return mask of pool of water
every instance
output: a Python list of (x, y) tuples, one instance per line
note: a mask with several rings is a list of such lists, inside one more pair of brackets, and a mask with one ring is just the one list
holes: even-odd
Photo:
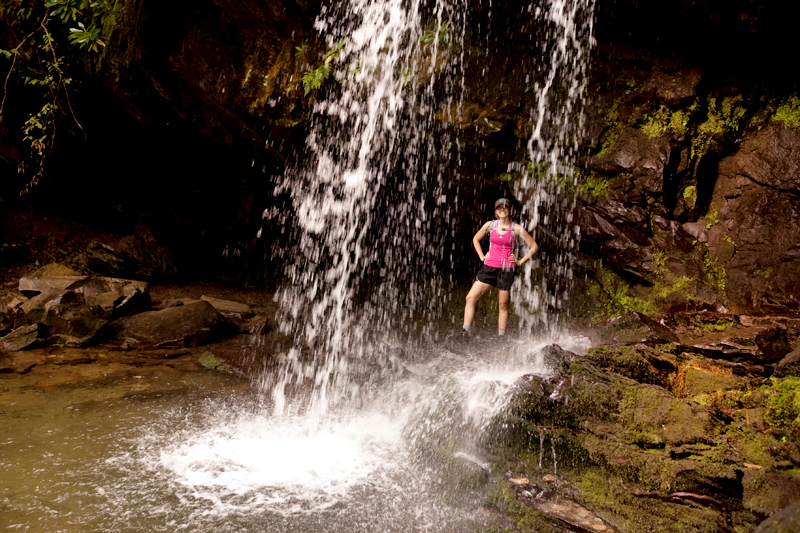
[[(524, 373), (546, 372), (534, 354), (540, 345), (518, 344), (515, 359), (483, 351), (479, 356), (440, 350), (409, 362), (402, 378), (383, 384), (368, 403), (356, 409), (333, 409), (321, 419), (296, 413), (275, 417), (267, 396), (246, 378), (207, 372), (181, 372), (174, 369), (134, 369), (110, 375), (95, 363), (91, 372), (96, 379), (65, 383), (57, 379), (67, 366), (48, 373), (0, 376), (0, 522), (7, 531), (62, 532), (249, 531), (469, 531), (480, 509), (474, 500), (445, 499), (436, 466), (420, 459), (417, 444), (444, 436), (452, 441), (451, 426), (461, 433), (477, 432), (502, 408), (515, 381)], [(475, 456), (466, 439), (458, 452)]]

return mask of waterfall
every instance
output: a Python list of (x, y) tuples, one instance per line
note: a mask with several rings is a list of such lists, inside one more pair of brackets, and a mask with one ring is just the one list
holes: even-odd
[[(589, 56), (593, 42), (594, 0), (547, 0), (528, 7), (544, 25), (538, 35), (542, 54), (532, 68), (536, 75), (528, 78), (536, 98), (530, 114), (532, 133), (527, 144), (528, 164), (511, 163), (508, 170), (521, 172), (522, 176), (514, 185), (514, 193), (522, 203), (521, 219), (524, 225), (542, 230), (556, 246), (554, 250), (543, 250), (544, 259), (525, 265), (519, 289), (515, 295), (518, 304), (515, 309), (523, 320), (523, 326), (530, 330), (531, 326), (540, 323), (556, 326), (548, 309), (562, 309), (566, 301), (568, 284), (572, 276), (570, 251), (576, 247), (580, 238), (580, 229), (571, 219), (575, 198), (574, 194), (563, 194), (563, 187), (577, 184), (574, 165), (584, 124), (583, 113)], [(543, 272), (539, 286), (534, 283), (533, 269), (542, 266)]]
[[(297, 248), (276, 251), (285, 264), (289, 285), (276, 295), (281, 307), (281, 329), (298, 340), (286, 358), (282, 375), (265, 377), (264, 387), (271, 390), (276, 415), (287, 411), (286, 387), (312, 384), (306, 411), (323, 416), (332, 404), (359, 399), (361, 387), (350, 378), (367, 359), (374, 361), (385, 355), (386, 347), (411, 339), (430, 338), (429, 324), (450, 304), (448, 264), (470, 258), (454, 256), (454, 223), (464, 196), (478, 196), (478, 191), (457, 190), (449, 176), (448, 149), (461, 141), (445, 124), (452, 123), (464, 99), (465, 51), (469, 45), (467, 12), (471, 9), (466, 0), (380, 0), (344, 0), (322, 8), (314, 27), (325, 40), (327, 51), (317, 64), (339, 83), (324, 86), (312, 94), (313, 107), (304, 156), (280, 178), (276, 193), (291, 199), (286, 209), (265, 211), (266, 218), (279, 220), (282, 228), (293, 234)], [(531, 231), (551, 232), (562, 250), (569, 250), (580, 236), (554, 205), (559, 180), (574, 179), (572, 169), (580, 132), (586, 68), (591, 38), (593, 0), (547, 0), (524, 7), (534, 22), (530, 31), (542, 56), (528, 68), (536, 99), (531, 111), (532, 134), (527, 143), (528, 162), (513, 189), (522, 206), (520, 222)], [(524, 330), (549, 319), (548, 308), (558, 307), (563, 299), (553, 288), (570, 275), (568, 254), (546, 249), (543, 279), (534, 276), (535, 261), (526, 265), (514, 297)], [(528, 170), (543, 168), (543, 176)]]

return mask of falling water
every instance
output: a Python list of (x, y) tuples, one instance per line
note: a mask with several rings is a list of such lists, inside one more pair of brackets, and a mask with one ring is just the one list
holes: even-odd
[[(314, 27), (326, 41), (325, 63), (340, 85), (315, 92), (306, 150), (299, 164), (285, 172), (277, 191), (290, 197), (294, 215), (280, 224), (294, 232), (298, 246), (283, 255), (290, 287), (279, 293), (282, 331), (294, 334), (298, 344), (289, 354), (282, 376), (268, 376), (264, 386), (272, 390), (276, 415), (287, 409), (285, 391), (288, 384), (314, 383), (307, 410), (321, 416), (336, 402), (359, 401), (360, 387), (350, 379), (354, 367), (381, 356), (383, 343), (431, 338), (430, 326), (450, 303), (446, 264), (469, 259), (453, 255), (459, 196), (477, 196), (479, 191), (457, 191), (448, 177), (446, 146), (457, 140), (444, 125), (464, 99), (464, 59), (467, 40), (467, 0), (410, 1), (398, 0), (347, 0), (323, 7)], [(580, 236), (569, 218), (570, 206), (559, 206), (558, 182), (574, 179), (573, 168), (580, 132), (587, 60), (592, 38), (593, 0), (546, 0), (526, 7), (534, 22), (529, 32), (534, 46), (541, 50), (541, 58), (527, 68), (536, 99), (531, 110), (527, 165), (511, 163), (509, 169), (523, 170), (513, 189), (521, 204), (520, 222), (533, 234), (552, 235), (542, 260), (528, 262), (514, 292), (515, 309), (524, 331), (550, 318), (548, 310), (563, 305), (564, 281), (571, 276), (568, 253)], [(280, 217), (286, 210), (265, 212), (265, 217)], [(536, 275), (536, 266), (543, 266), (544, 275)]]
[[(314, 387), (308, 411), (324, 414), (333, 402), (360, 397), (359, 387), (349, 379), (351, 365), (367, 356), (376, 358), (375, 342), (421, 334), (440, 309), (444, 282), (441, 271), (446, 252), (441, 239), (448, 234), (448, 221), (455, 216), (454, 204), (448, 200), (438, 146), (448, 140), (435, 135), (434, 117), (439, 105), (453, 109), (461, 96), (451, 77), (440, 80), (444, 67), (463, 61), (453, 51), (463, 49), (466, 5), (454, 0), (427, 5), (420, 1), (386, 0), (379, 2), (351, 0), (323, 8), (314, 26), (327, 42), (330, 73), (340, 83), (336, 88), (315, 94), (304, 163), (288, 170), (277, 191), (290, 196), (295, 217), (282, 224), (295, 229), (298, 245), (292, 261), (287, 257), (287, 274), (292, 286), (278, 295), (284, 314), (281, 327), (314, 352), (311, 368), (296, 347), (289, 354), (284, 374), (273, 387), (275, 411), (280, 415), (286, 407), (284, 388), (288, 383), (312, 379)], [(444, 103), (435, 96), (444, 87)]]
[[(593, 41), (594, 0), (547, 0), (528, 7), (544, 25), (537, 35), (542, 54), (531, 70), (538, 75), (528, 78), (537, 97), (530, 115), (532, 132), (527, 144), (528, 158), (527, 164), (511, 163), (508, 170), (521, 172), (521, 179), (514, 183), (514, 193), (522, 202), (521, 217), (524, 225), (541, 230), (553, 249), (543, 251), (545, 261), (531, 262), (525, 266), (515, 298), (518, 303), (516, 308), (526, 329), (537, 323), (556, 325), (549, 313), (549, 309), (562, 309), (568, 296), (567, 288), (572, 277), (570, 251), (574, 249), (580, 239), (580, 228), (571, 222), (575, 196), (562, 190), (565, 185), (575, 185), (577, 178), (574, 167), (583, 128), (583, 112), (589, 55)], [(533, 269), (544, 267), (539, 286), (534, 284)]]

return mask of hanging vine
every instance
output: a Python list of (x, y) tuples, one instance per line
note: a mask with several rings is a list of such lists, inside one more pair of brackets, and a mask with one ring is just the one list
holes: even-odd
[(12, 81), (16, 83), (20, 95), (31, 108), (21, 127), (23, 142), (29, 146), (28, 155), (18, 164), (18, 172), (27, 178), (21, 194), (28, 192), (43, 179), (48, 158), (53, 152), (58, 131), (63, 126), (74, 132), (78, 130), (85, 133), (73, 107), (71, 99), (72, 86), (87, 72), (98, 69), (108, 42), (115, 30), (123, 2), (103, 0), (23, 0), (0, 7), (0, 18), (10, 26), (13, 34), (9, 40), (13, 46), (8, 49), (0, 49), (0, 57), (11, 61), (3, 83), (3, 93), (0, 102), (0, 123), (5, 123), (7, 118), (5, 112)]

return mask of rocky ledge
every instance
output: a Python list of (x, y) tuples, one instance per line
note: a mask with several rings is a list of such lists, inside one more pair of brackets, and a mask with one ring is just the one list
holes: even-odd
[[(545, 349), (545, 360), (553, 372), (548, 376), (528, 375), (520, 381), (510, 410), (497, 423), (491, 447), (498, 472), (507, 472), (491, 484), (489, 509), (494, 512), (487, 525), (520, 531), (641, 532), (761, 532), (796, 531), (800, 514), (800, 351), (796, 326), (775, 325), (778, 319), (755, 321), (744, 317), (712, 332), (720, 316), (697, 318), (695, 323), (673, 329), (632, 314), (600, 325), (596, 330), (605, 340), (582, 357), (553, 345)], [(779, 331), (787, 331), (791, 341), (781, 345)]]

